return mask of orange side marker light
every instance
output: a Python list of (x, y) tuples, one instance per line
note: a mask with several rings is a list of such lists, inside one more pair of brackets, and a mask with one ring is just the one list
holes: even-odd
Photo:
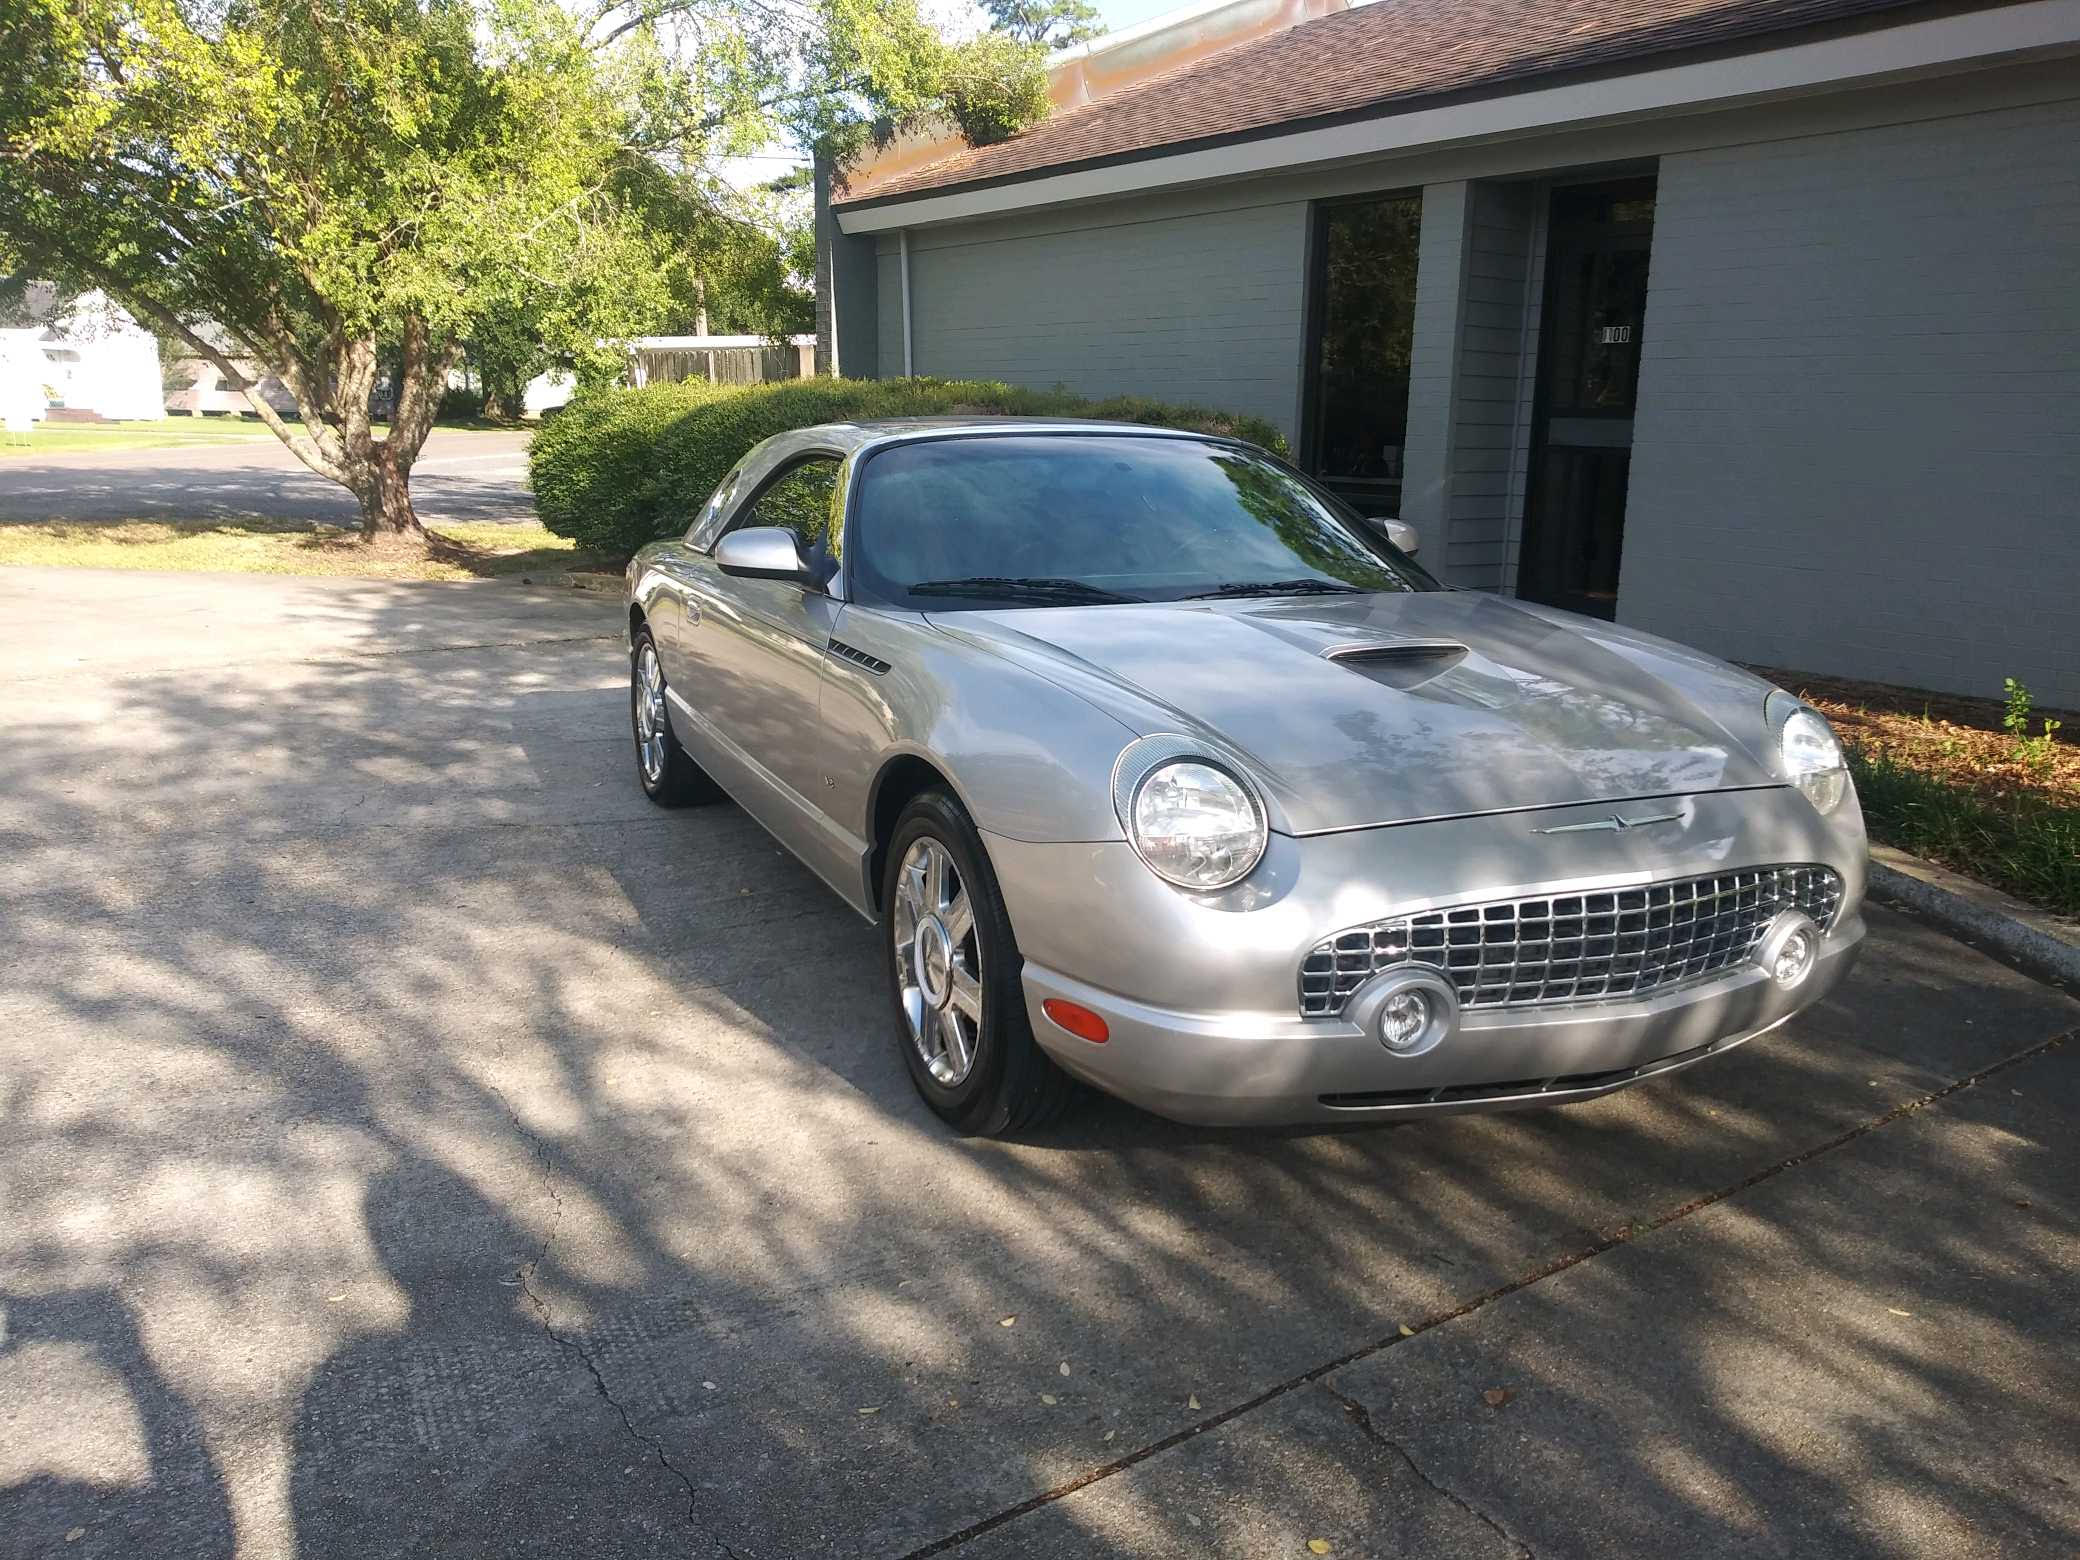
[(1043, 1001), (1043, 1013), (1054, 1023), (1067, 1032), (1094, 1044), (1105, 1044), (1109, 1039), (1109, 1028), (1103, 1017), (1087, 1008), (1063, 999), (1051, 998)]

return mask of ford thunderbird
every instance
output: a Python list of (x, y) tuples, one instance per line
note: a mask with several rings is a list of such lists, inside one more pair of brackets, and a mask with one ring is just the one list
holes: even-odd
[(1363, 1122), (1580, 1101), (1717, 1056), (1779, 1025), (1835, 987), (1858, 952), (1866, 857), (1862, 817), (1834, 734), (1818, 712), (1743, 670), (1658, 637), (1491, 594), (1444, 587), (1415, 561), (1416, 536), (1398, 520), (1363, 517), (1281, 460), (1235, 440), (1102, 423), (962, 419), (809, 427), (758, 444), (722, 482), (682, 536), (645, 547), (626, 571), (636, 778), (661, 806), (730, 796), (879, 931), (895, 1047), (928, 1106), (963, 1133), (1026, 1131), (1058, 1112), (1080, 1080), (1166, 1116), (1194, 1122)]

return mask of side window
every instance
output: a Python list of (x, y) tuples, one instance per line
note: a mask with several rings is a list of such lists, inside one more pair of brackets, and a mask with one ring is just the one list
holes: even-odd
[(772, 526), (792, 530), (805, 559), (833, 552), (830, 533), (834, 522), (833, 505), (842, 462), (837, 457), (813, 456), (796, 464), (771, 483), (739, 517), (737, 526)]
[(745, 463), (741, 461), (727, 473), (704, 505), (687, 534), (687, 541), (698, 550), (707, 551), (719, 535), (730, 504), (739, 487)]

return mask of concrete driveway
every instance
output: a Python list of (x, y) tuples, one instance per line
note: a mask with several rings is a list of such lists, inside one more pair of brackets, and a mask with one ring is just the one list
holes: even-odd
[(1099, 1102), (1049, 1139), (1009, 1145), (951, 1139), (915, 1100), (889, 1041), (873, 935), (733, 808), (654, 812), (631, 782), (614, 604), (517, 588), (0, 570), (0, 1554), (65, 1555), (1305, 1556), (1316, 1539), (1337, 1556), (2069, 1555), (2080, 1549), (2080, 1006), (1883, 910), (1854, 982), (1806, 1019), (1719, 1062), (1588, 1107), (1334, 1135), (1196, 1131)]
[[(277, 439), (256, 424), (257, 437), (164, 449), (59, 452), (0, 460), (0, 521), (57, 519), (77, 521), (265, 516), (347, 524), (359, 521), (355, 501), (345, 489), (311, 472)], [(413, 503), (423, 521), (523, 521), (535, 518), (524, 458), (530, 432), (436, 430), (429, 438), (412, 473)]]

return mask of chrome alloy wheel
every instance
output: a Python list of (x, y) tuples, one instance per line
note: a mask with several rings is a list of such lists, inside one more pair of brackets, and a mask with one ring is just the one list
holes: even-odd
[(913, 1043), (933, 1079), (947, 1087), (959, 1086), (974, 1065), (982, 1013), (981, 949), (971, 901), (950, 853), (942, 843), (928, 835), (915, 840), (904, 855), (897, 878), (893, 918), (895, 974)]
[(668, 726), (666, 719), (663, 676), (654, 646), (646, 640), (642, 645), (635, 667), (634, 710), (639, 760), (645, 779), (654, 787), (662, 781), (667, 763)]

